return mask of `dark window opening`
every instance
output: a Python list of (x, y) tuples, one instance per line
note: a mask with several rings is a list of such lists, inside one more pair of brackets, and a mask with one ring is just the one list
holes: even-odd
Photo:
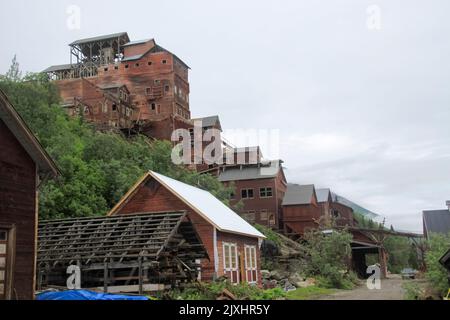
[(170, 86), (168, 85), (165, 86), (165, 90), (167, 93), (170, 89)]
[(117, 106), (118, 105), (114, 104), (113, 103), (112, 108), (113, 111), (117, 111)]
[(117, 70), (118, 70), (118, 66), (115, 66), (114, 69)]
[(252, 198), (254, 197), (253, 190), (254, 189), (242, 189), (241, 192), (241, 198), (245, 199)]
[(136, 63), (135, 66), (138, 67), (139, 67), (139, 63)]
[(152, 63), (151, 61), (148, 61), (148, 64), (149, 66), (153, 64)]
[(151, 110), (156, 110), (156, 104), (155, 103), (151, 103)]
[(108, 70), (108, 68), (104, 68), (104, 71), (107, 72)]
[(165, 64), (167, 63), (167, 60), (163, 59), (165, 60), (162, 60), (162, 63)]
[(127, 63), (125, 66), (126, 69), (130, 67), (129, 66)]
[(272, 189), (271, 187), (262, 187), (264, 188), (260, 188), (260, 196), (261, 198), (272, 197), (273, 194)]

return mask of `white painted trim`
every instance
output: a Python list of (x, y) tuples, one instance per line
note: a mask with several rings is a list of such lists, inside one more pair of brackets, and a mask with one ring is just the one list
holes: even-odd
[(214, 226), (213, 231), (213, 237), (214, 255), (214, 265), (215, 277), (217, 277), (219, 268), (219, 257), (217, 243), (217, 230)]

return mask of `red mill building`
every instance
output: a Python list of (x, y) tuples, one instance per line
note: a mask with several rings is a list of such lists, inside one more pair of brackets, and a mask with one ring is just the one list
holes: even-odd
[(190, 120), (189, 99), (188, 66), (174, 54), (160, 46), (152, 39), (137, 41), (130, 41), (127, 32), (107, 35), (74, 41), (69, 45), (71, 54), (70, 64), (50, 67), (43, 71), (56, 83), (69, 114), (80, 114), (101, 129), (134, 129), (156, 139), (169, 139), (173, 130), (179, 128), (191, 128), (193, 124)]

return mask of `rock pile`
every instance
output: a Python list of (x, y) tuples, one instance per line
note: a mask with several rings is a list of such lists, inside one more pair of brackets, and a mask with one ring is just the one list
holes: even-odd
[(262, 282), (265, 289), (268, 289), (278, 287), (282, 288), (285, 291), (289, 291), (294, 290), (297, 288), (303, 288), (315, 285), (315, 279), (311, 278), (307, 278), (298, 273), (299, 272), (289, 273), (288, 271), (276, 270), (269, 271), (267, 270), (261, 270)]

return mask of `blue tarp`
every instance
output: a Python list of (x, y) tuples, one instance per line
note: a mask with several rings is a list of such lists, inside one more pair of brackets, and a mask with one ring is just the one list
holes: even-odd
[(85, 290), (66, 290), (68, 291), (52, 292), (44, 292), (37, 295), (36, 298), (38, 300), (149, 300), (147, 297), (143, 296), (122, 295), (116, 294), (99, 293), (91, 291)]

